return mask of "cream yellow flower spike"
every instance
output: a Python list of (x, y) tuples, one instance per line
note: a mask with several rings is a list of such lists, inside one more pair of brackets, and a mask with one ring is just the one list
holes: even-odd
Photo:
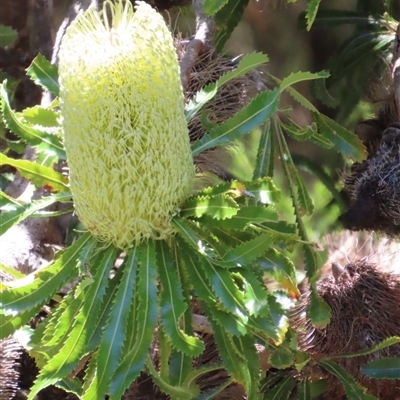
[(130, 2), (118, 1), (114, 3), (106, 2), (100, 15), (92, 8), (77, 18), (68, 29), (61, 45), (59, 67), (61, 105), (66, 148), (70, 173), (70, 182), (77, 214), (86, 227), (100, 240), (126, 249), (146, 238), (165, 238), (174, 233), (170, 223), (172, 214), (192, 192), (195, 173), (184, 113), (184, 103), (177, 58), (171, 34), (160, 14), (144, 2), (138, 2), (135, 13)]

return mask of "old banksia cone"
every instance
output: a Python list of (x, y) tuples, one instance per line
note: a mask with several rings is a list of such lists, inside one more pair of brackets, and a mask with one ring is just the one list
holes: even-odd
[(129, 2), (118, 1), (114, 4), (106, 2), (101, 14), (91, 8), (75, 20), (68, 29), (61, 46), (59, 67), (61, 104), (72, 191), (76, 210), (81, 220), (92, 233), (101, 240), (123, 249), (145, 238), (164, 238), (173, 232), (170, 223), (172, 214), (192, 191), (194, 178), (194, 169), (184, 112), (184, 101), (179, 75), (179, 67), (172, 36), (161, 16), (147, 4), (139, 1), (135, 11)]

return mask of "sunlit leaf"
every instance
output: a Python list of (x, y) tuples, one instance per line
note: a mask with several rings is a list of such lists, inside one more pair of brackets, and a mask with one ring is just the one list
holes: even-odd
[(308, 0), (307, 7), (306, 15), (307, 23), (307, 30), (309, 31), (311, 28), (316, 17), (321, 0)]
[(28, 179), (37, 187), (45, 187), (49, 190), (54, 191), (65, 191), (69, 190), (67, 183), (67, 178), (60, 173), (52, 169), (27, 160), (18, 160), (10, 158), (3, 154), (0, 154), (0, 166), (5, 165), (9, 165), (15, 167), (24, 178)]
[(243, 108), (231, 118), (220, 125), (211, 130), (209, 134), (204, 135), (201, 139), (193, 143), (192, 148), (193, 157), (208, 149), (223, 145), (229, 144), (259, 126), (271, 117), (276, 111), (279, 101), (279, 92), (276, 90), (271, 90), (260, 94), (253, 99), (247, 106)]
[(58, 96), (59, 92), (58, 75), (58, 71), (57, 67), (49, 62), (42, 54), (38, 54), (27, 69), (27, 75), (37, 84), (48, 90)]
[(189, 198), (183, 205), (180, 214), (182, 216), (192, 216), (199, 217), (203, 215), (207, 215), (213, 218), (217, 219), (221, 219), (230, 218), (235, 215), (238, 211), (239, 207), (229, 196), (220, 195), (216, 196), (197, 196)]

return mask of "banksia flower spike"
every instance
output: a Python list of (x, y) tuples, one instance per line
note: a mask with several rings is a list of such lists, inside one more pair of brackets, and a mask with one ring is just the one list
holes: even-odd
[(66, 147), (70, 171), (70, 181), (77, 213), (84, 224), (98, 239), (125, 249), (146, 238), (165, 238), (174, 232), (169, 222), (172, 215), (193, 189), (194, 169), (184, 112), (184, 101), (179, 75), (179, 67), (172, 36), (160, 14), (143, 2), (138, 2), (135, 13), (130, 3), (119, 0), (114, 4), (106, 1), (101, 14), (91, 8), (75, 20), (68, 29), (61, 46), (59, 67), (60, 83), (60, 96)]

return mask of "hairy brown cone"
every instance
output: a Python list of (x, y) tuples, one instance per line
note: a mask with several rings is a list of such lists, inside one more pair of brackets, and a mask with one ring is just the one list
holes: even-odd
[[(330, 323), (323, 329), (315, 328), (307, 317), (306, 312), (310, 299), (310, 293), (303, 294), (301, 299), (292, 312), (293, 327), (299, 331), (299, 345), (300, 349), (309, 353), (313, 357), (329, 356), (354, 352), (371, 348), (387, 338), (400, 335), (400, 275), (383, 272), (379, 271), (379, 267), (364, 259), (347, 264), (342, 270), (338, 265), (333, 265), (333, 276), (323, 278), (317, 286), (318, 292), (331, 308), (332, 314)], [(394, 399), (400, 396), (400, 382), (396, 380), (379, 380), (369, 379), (360, 373), (360, 366), (372, 360), (383, 357), (400, 357), (400, 343), (365, 356), (345, 359), (336, 359), (338, 363), (356, 378), (370, 393), (381, 399)], [(333, 376), (329, 376), (329, 391), (324, 398), (329, 399), (338, 399), (345, 398), (345, 393), (341, 383)]]
[(345, 180), (345, 190), (350, 194), (351, 202), (349, 210), (341, 216), (341, 220), (346, 229), (357, 230), (368, 230), (379, 231), (390, 236), (400, 236), (400, 78), (400, 25), (398, 26), (393, 52), (393, 60), (390, 74), (382, 80), (379, 84), (373, 85), (372, 101), (380, 105), (375, 119), (365, 121), (360, 123), (356, 130), (357, 134), (367, 148), (368, 156), (366, 160), (354, 163), (349, 174)]

